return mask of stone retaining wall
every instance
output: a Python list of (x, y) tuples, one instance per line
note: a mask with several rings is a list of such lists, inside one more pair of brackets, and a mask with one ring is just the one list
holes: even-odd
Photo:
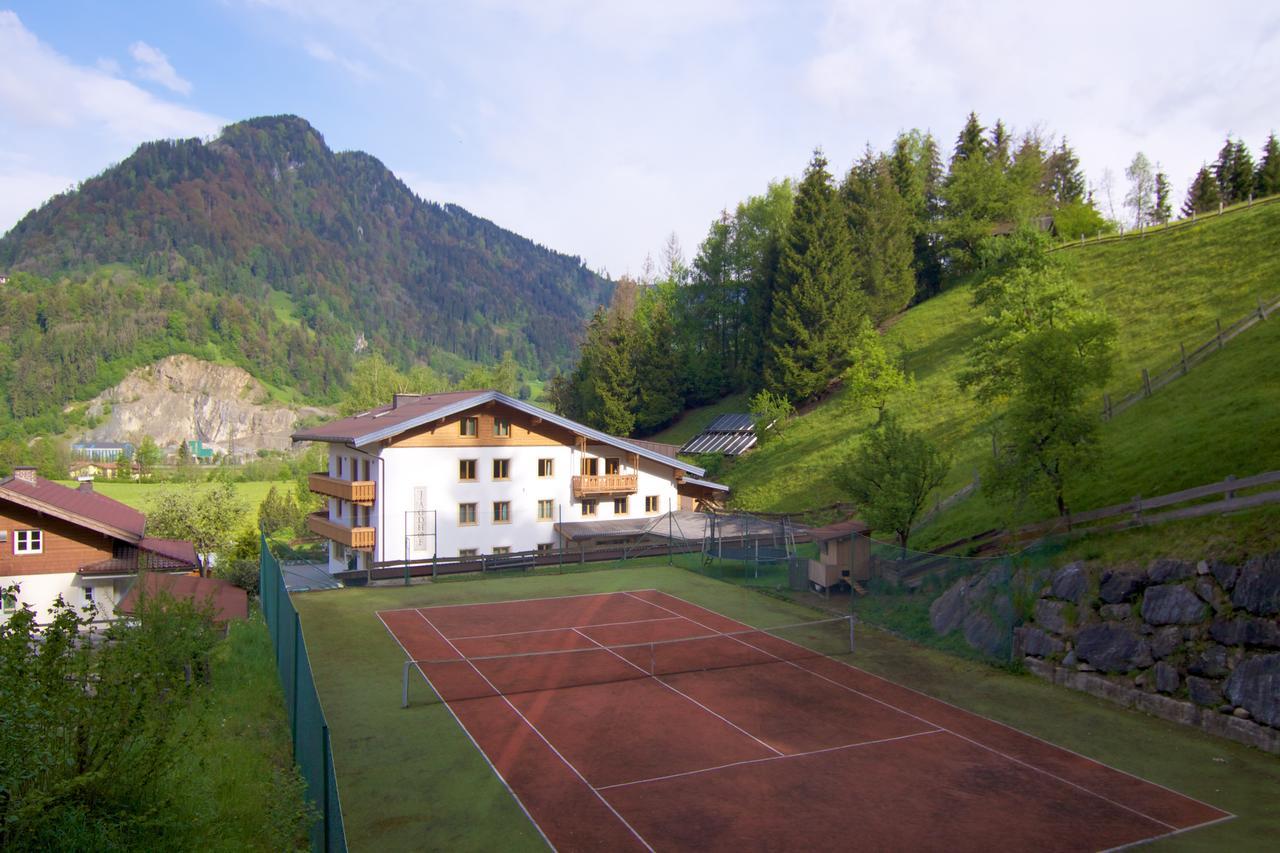
[(1024, 660), (1032, 671), (1053, 681), (1274, 752), (1280, 750), (1280, 553), (1254, 558), (1242, 566), (1206, 561), (1155, 560), (1144, 569), (1091, 568), (1080, 562), (1049, 573), (1016, 572), (1003, 567), (958, 582), (935, 601), (930, 611), (933, 628), (941, 634), (960, 631), (972, 646), (1001, 659)]

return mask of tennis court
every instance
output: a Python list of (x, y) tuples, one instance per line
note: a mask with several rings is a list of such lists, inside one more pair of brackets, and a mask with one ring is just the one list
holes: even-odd
[(762, 631), (654, 589), (627, 592), (385, 611), (378, 614), (439, 698), (445, 703), (553, 847), (560, 849), (994, 849), (1098, 850), (1132, 844), (1229, 818), (1217, 809), (849, 666), (848, 623), (840, 620)]

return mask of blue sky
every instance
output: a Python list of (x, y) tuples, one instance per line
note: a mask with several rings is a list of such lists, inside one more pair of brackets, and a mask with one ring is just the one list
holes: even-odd
[(637, 273), (673, 231), (691, 256), (715, 215), (778, 178), (801, 172), (813, 147), (820, 144), (839, 173), (869, 144), (883, 149), (902, 128), (931, 129), (948, 152), (968, 110), (976, 109), (987, 124), (1000, 117), (1016, 130), (1069, 136), (1105, 209), (1108, 182), (1117, 215), (1123, 216), (1124, 168), (1139, 149), (1169, 172), (1179, 201), (1200, 162), (1212, 158), (1230, 131), (1257, 152), (1269, 131), (1280, 128), (1280, 6), (1264, 2), (1031, 4), (1023, 2), (922, 2), (658, 0), (629, 4), (568, 0), (441, 2), (310, 0), (195, 0), (191, 2), (0, 2), (0, 232), (47, 198), (121, 160), (147, 138), (214, 135), (227, 122), (262, 114), (295, 113), (311, 121), (335, 149), (362, 149), (381, 159), (424, 198), (453, 202), (612, 274)]

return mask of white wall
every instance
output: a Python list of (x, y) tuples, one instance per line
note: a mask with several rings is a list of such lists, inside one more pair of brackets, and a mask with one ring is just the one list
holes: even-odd
[[(58, 573), (54, 574), (21, 575), (0, 577), (0, 586), (7, 587), (12, 584), (20, 585), (19, 600), (30, 605), (36, 610), (38, 623), (47, 623), (51, 618), (51, 609), (59, 594), (69, 604), (78, 610), (92, 603), (96, 611), (94, 618), (98, 620), (108, 620), (114, 618), (116, 605), (127, 591), (134, 578), (81, 578), (75, 573)], [(86, 597), (86, 588), (93, 588), (93, 602)]]

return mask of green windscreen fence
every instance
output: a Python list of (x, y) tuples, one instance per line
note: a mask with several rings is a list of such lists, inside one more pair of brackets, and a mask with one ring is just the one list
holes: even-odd
[(271, 552), (264, 537), (260, 544), (260, 592), (263, 611), (271, 638), (289, 716), (294, 759), (306, 783), (308, 797), (319, 817), (310, 828), (312, 851), (346, 851), (346, 842), (331, 752), (330, 734), (315, 686), (298, 615), (289, 597), (278, 560)]

